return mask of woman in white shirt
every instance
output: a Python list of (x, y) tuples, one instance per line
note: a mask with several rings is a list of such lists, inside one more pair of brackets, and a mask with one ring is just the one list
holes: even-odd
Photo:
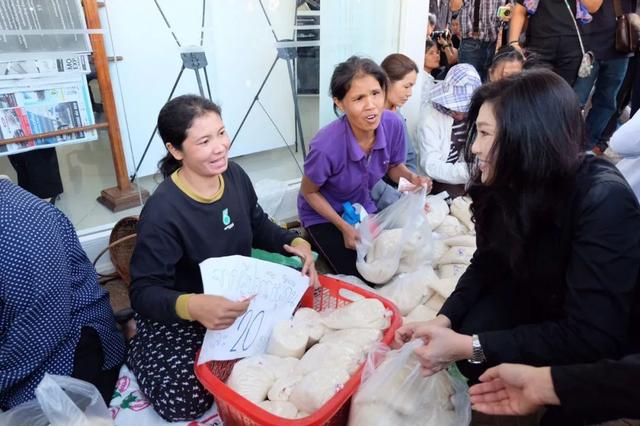
[(453, 197), (460, 195), (464, 192), (464, 186), (469, 177), (467, 166), (464, 160), (462, 153), (466, 140), (466, 117), (473, 92), (482, 84), (480, 78), (474, 67), (468, 64), (460, 64), (451, 68), (443, 82), (435, 85), (431, 91), (430, 100), (422, 112), (417, 130), (418, 170), (433, 179), (433, 193), (446, 191)]

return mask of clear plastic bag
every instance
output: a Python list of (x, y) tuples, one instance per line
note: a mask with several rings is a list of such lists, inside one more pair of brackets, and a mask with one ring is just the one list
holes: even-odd
[(380, 344), (370, 351), (362, 376), (362, 382), (352, 401), (348, 426), (374, 426), (378, 425), (411, 426), (415, 425), (434, 426), (460, 426), (469, 424), (471, 417), (471, 406), (466, 383), (444, 370), (430, 377), (422, 377), (420, 370), (420, 365), (414, 353), (415, 349), (424, 343), (420, 340), (415, 340), (408, 343), (398, 350), (390, 350), (388, 346)]
[(385, 284), (397, 273), (404, 255), (406, 260), (402, 263), (404, 272), (410, 272), (413, 267), (418, 268), (414, 264), (428, 264), (432, 258), (431, 228), (428, 223), (424, 209), (426, 194), (426, 190), (422, 188), (415, 192), (405, 194), (396, 202), (379, 213), (365, 218), (359, 228), (360, 239), (356, 247), (357, 253), (356, 267), (362, 276), (368, 281), (375, 284)]
[(0, 424), (4, 425), (59, 426), (104, 426), (113, 425), (112, 418), (100, 394), (94, 385), (81, 380), (63, 376), (45, 374), (35, 391), (36, 399), (19, 405), (4, 413), (0, 414)]

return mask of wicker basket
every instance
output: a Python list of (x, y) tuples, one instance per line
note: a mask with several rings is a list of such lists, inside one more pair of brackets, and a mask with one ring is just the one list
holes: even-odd
[(93, 262), (95, 267), (97, 262), (106, 251), (109, 251), (111, 260), (116, 270), (117, 275), (128, 285), (131, 283), (130, 270), (130, 265), (131, 259), (136, 242), (136, 228), (139, 220), (139, 216), (128, 216), (117, 222), (110, 235), (108, 247), (99, 254)]

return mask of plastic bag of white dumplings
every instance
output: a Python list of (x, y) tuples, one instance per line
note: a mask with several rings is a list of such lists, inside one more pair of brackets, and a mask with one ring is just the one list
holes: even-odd
[(426, 190), (422, 188), (416, 191), (403, 194), (400, 199), (379, 213), (366, 217), (359, 227), (360, 239), (356, 246), (357, 254), (356, 266), (361, 275), (370, 283), (379, 284), (386, 284), (396, 273), (413, 271), (426, 264), (430, 264), (432, 259), (432, 232), (424, 210)]
[(388, 346), (380, 344), (370, 351), (362, 376), (362, 383), (353, 398), (350, 411), (349, 426), (381, 426), (385, 425), (404, 426), (456, 426), (469, 425), (471, 418), (471, 406), (466, 383), (461, 379), (453, 376), (444, 370), (428, 377), (423, 377), (420, 371), (420, 365), (414, 353), (415, 349), (424, 344), (421, 340), (413, 340), (398, 350), (390, 350)]

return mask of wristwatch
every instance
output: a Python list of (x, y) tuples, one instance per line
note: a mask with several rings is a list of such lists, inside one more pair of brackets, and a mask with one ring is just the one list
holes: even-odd
[(486, 360), (479, 338), (477, 334), (472, 335), (472, 357), (468, 361), (469, 363), (474, 364), (481, 364), (487, 361)]

